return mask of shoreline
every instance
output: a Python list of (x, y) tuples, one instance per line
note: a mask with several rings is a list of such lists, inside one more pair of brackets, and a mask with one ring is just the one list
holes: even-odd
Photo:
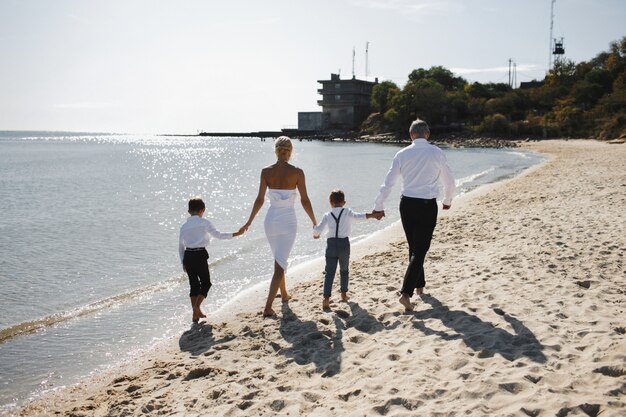
[[(248, 415), (285, 413), (330, 415), (394, 414), (412, 411), (425, 415), (439, 410), (446, 415), (473, 405), (482, 414), (532, 412), (582, 409), (581, 388), (601, 383), (603, 391), (585, 403), (617, 415), (624, 399), (618, 383), (623, 381), (624, 338), (619, 336), (616, 313), (604, 304), (584, 304), (584, 311), (602, 321), (603, 312), (615, 330), (602, 333), (606, 355), (587, 357), (586, 349), (577, 351), (596, 371), (590, 382), (577, 381), (570, 390), (565, 381), (540, 369), (546, 366), (558, 374), (557, 364), (567, 368), (567, 356), (576, 353), (579, 346), (560, 342), (568, 335), (555, 329), (538, 313), (532, 311), (537, 302), (547, 304), (547, 315), (574, 317), (573, 313), (548, 301), (555, 291), (572, 303), (585, 300), (560, 289), (556, 283), (534, 295), (528, 286), (533, 276), (515, 273), (519, 263), (532, 272), (533, 263), (546, 263), (540, 247), (521, 245), (529, 260), (508, 258), (516, 256), (512, 248), (521, 241), (519, 232), (527, 229), (523, 222), (540, 222), (542, 216), (521, 218), (505, 208), (525, 203), (523, 213), (549, 201), (550, 171), (560, 164), (571, 170), (588, 168), (601, 147), (617, 150), (610, 155), (614, 159), (625, 154), (622, 148), (597, 142), (579, 141), (556, 141), (524, 144), (524, 149), (551, 153), (551, 158), (509, 179), (480, 187), (454, 200), (453, 210), (441, 214), (427, 263), (427, 284), (434, 295), (421, 298), (413, 314), (402, 314), (394, 296), (406, 263), (402, 232), (398, 222), (355, 245), (351, 263), (352, 301), (340, 304), (335, 293), (332, 313), (322, 313), (319, 290), (323, 260), (317, 259), (296, 271), (299, 278), (286, 277), (295, 299), (283, 308), (277, 320), (262, 320), (250, 304), (239, 300), (231, 303), (243, 309), (221, 311), (210, 324), (188, 329), (177, 341), (173, 339), (130, 364), (125, 364), (75, 385), (61, 389), (12, 412), (27, 415), (53, 414), (58, 411), (80, 415), (100, 415), (162, 411), (168, 414), (202, 413), (206, 406), (219, 415)], [(587, 179), (567, 177), (593, 201), (597, 179), (592, 172)], [(545, 281), (569, 267), (567, 258), (551, 259), (541, 277)], [(570, 236), (580, 221), (543, 225)], [(531, 377), (512, 382), (497, 375), (522, 368)], [(489, 296), (476, 299), (467, 289), (468, 276), (477, 281), (472, 284)], [(571, 289), (595, 288), (599, 278), (581, 279)], [(489, 220), (499, 224), (497, 230), (510, 223), (512, 237), (490, 229)], [(602, 265), (603, 279), (609, 281), (619, 266)], [(594, 152), (586, 159), (567, 148), (586, 149)], [(407, 388), (397, 380), (416, 378), (420, 383)], [(528, 399), (529, 390), (538, 396), (541, 390), (551, 400)], [(524, 350), (498, 345), (504, 341), (521, 343)], [(616, 264), (622, 265), (616, 249), (606, 249)], [(520, 295), (518, 304), (507, 305), (511, 293)], [(603, 401), (604, 392), (618, 388), (612, 399)], [(618, 233), (613, 246), (626, 248)], [(468, 384), (477, 397), (463, 396)], [(533, 229), (531, 235), (540, 244), (541, 234)], [(573, 244), (560, 237), (560, 249)], [(429, 393), (428, 387), (439, 386), (440, 394)], [(555, 394), (549, 388), (563, 397), (555, 409)], [(506, 284), (514, 280), (525, 292)], [(570, 181), (553, 186), (567, 190)], [(479, 335), (493, 344), (473, 340)], [(465, 279), (452, 279), (460, 270)], [(526, 296), (539, 300), (529, 305)], [(489, 259), (502, 268), (489, 267)], [(537, 181), (545, 186), (533, 191)], [(625, 197), (610, 195), (620, 203)], [(502, 275), (503, 282), (489, 282)], [(607, 378), (615, 381), (608, 390)], [(590, 207), (601, 210), (600, 202)], [(481, 404), (482, 395), (491, 398)], [(425, 377), (424, 367), (433, 374)], [(442, 348), (450, 357), (440, 356)], [(493, 217), (487, 221), (482, 211)], [(517, 408), (503, 404), (512, 401)], [(511, 267), (512, 273), (499, 271)]]

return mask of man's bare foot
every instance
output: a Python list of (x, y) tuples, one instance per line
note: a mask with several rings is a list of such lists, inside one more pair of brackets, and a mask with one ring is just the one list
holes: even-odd
[(413, 307), (410, 301), (410, 299), (407, 295), (403, 294), (400, 298), (399, 301), (405, 308), (408, 311), (413, 311)]
[(264, 318), (269, 317), (273, 317), (277, 315), (273, 309), (268, 309), (270, 310), (265, 309), (263, 312), (263, 316)]
[(341, 298), (344, 302), (345, 301), (349, 300), (350, 297), (347, 294), (347, 292), (342, 292), (341, 294)]
[(324, 297), (323, 301), (322, 306), (324, 310), (329, 310), (330, 308), (330, 303), (329, 298), (325, 297)]

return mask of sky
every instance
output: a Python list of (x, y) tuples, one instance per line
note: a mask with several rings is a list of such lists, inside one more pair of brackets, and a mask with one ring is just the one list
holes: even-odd
[[(296, 127), (298, 111), (320, 111), (317, 81), (339, 72), (342, 79), (352, 77), (353, 48), (356, 78), (390, 80), (402, 87), (413, 69), (442, 65), (471, 82), (508, 82), (508, 60), (516, 62), (518, 82), (544, 78), (550, 55), (550, 0), (196, 0), (0, 0), (0, 130), (37, 130), (90, 132), (195, 134), (199, 131), (228, 132), (272, 131)], [(564, 37), (565, 57), (576, 62), (589, 60), (626, 35), (626, 0), (555, 0), (553, 37)], [(365, 52), (369, 41), (367, 75)]]

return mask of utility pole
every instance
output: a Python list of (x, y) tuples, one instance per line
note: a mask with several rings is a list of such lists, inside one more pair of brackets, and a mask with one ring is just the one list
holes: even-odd
[(514, 62), (513, 65), (513, 89), (517, 88), (517, 75), (516, 66), (516, 62)]
[(511, 66), (512, 60), (513, 59), (509, 58), (508, 63), (508, 84), (511, 88), (512, 84), (512, 80), (511, 75), (512, 77), (511, 70)]
[(547, 70), (548, 74), (552, 68), (552, 52), (553, 34), (554, 12), (554, 7), (556, 0), (551, 0), (551, 9), (550, 24), (549, 45), (549, 60), (548, 71)]
[(353, 47), (352, 56), (352, 77), (354, 80), (355, 76), (355, 47)]
[(365, 54), (365, 79), (367, 82), (368, 78), (369, 70), (368, 64), (369, 66), (368, 60), (369, 42), (370, 41), (366, 41)]

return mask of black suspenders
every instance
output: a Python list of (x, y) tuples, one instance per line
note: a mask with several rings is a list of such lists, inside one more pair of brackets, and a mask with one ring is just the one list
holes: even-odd
[(344, 210), (343, 207), (340, 212), (338, 217), (335, 217), (335, 216), (332, 212), (330, 213), (331, 215), (334, 219), (336, 223), (336, 229), (335, 238), (338, 238), (338, 234), (339, 224), (340, 219)]

